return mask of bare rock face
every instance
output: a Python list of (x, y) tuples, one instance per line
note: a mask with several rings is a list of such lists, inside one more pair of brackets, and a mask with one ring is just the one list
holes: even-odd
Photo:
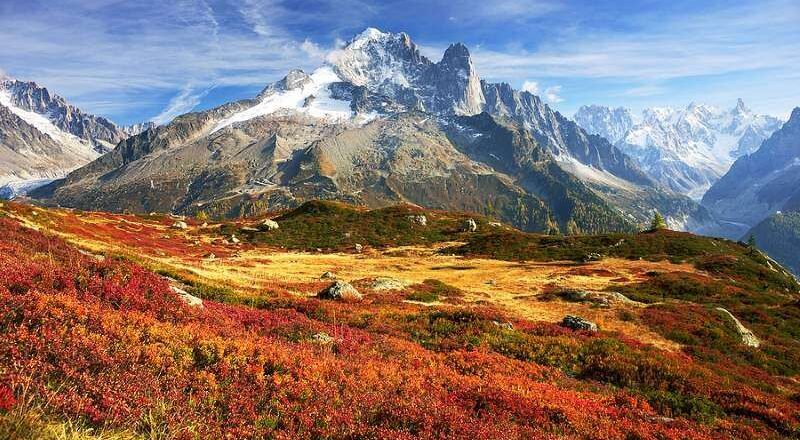
[(339, 300), (359, 300), (363, 299), (363, 295), (351, 285), (346, 282), (337, 280), (317, 294), (317, 297), (322, 299)]
[(106, 119), (84, 113), (47, 89), (34, 83), (0, 77), (0, 185), (8, 185), (0, 188), (0, 192), (10, 196), (22, 194), (53, 179), (61, 178), (71, 171), (90, 162), (111, 149), (128, 135)]
[(778, 211), (797, 211), (800, 206), (800, 107), (794, 109), (789, 119), (780, 129), (776, 131), (753, 153), (737, 159), (726, 174), (710, 188), (703, 198), (702, 203), (728, 224), (739, 226), (730, 230), (704, 231), (734, 239), (739, 239), (751, 228)]
[(52, 123), (63, 131), (93, 143), (95, 147), (104, 152), (128, 136), (112, 122), (104, 118), (84, 113), (79, 109), (67, 103), (65, 99), (52, 93), (46, 87), (41, 87), (35, 83), (16, 80), (0, 81), (0, 85), (10, 94), (13, 104), (24, 110), (47, 116)]

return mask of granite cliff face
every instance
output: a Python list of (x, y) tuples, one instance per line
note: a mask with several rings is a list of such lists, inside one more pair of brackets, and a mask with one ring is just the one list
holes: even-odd
[(63, 98), (32, 82), (25, 82), (7, 78), (0, 80), (0, 185), (8, 186), (0, 192), (13, 195), (17, 192), (16, 188), (29, 187), (33, 182), (63, 177), (68, 172), (93, 160), (113, 147), (128, 135), (107, 119), (87, 114), (66, 102)]
[(409, 202), (429, 207), (473, 211), (493, 215), (528, 230), (565, 232), (631, 229), (648, 219), (657, 208), (680, 226), (690, 213), (703, 210), (689, 200), (661, 188), (643, 173), (633, 160), (603, 138), (588, 133), (529, 93), (513, 90), (509, 85), (481, 82), (465, 45), (452, 44), (438, 63), (426, 59), (406, 34), (390, 34), (369, 28), (330, 56), (329, 63), (312, 72), (292, 71), (285, 78), (266, 87), (256, 98), (178, 117), (172, 123), (143, 132), (122, 142), (116, 150), (33, 195), (45, 201), (66, 206), (111, 210), (198, 212), (232, 216), (291, 206), (309, 199), (335, 199), (372, 206)]

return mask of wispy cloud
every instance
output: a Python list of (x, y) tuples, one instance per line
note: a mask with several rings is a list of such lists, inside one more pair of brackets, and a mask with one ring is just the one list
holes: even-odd
[(540, 77), (624, 78), (634, 80), (663, 80), (680, 77), (721, 74), (758, 69), (797, 69), (800, 65), (800, 53), (797, 49), (796, 41), (800, 10), (796, 3), (778, 0), (730, 8), (704, 15), (663, 17), (645, 14), (632, 18), (623, 30), (568, 28), (559, 32), (549, 41), (541, 42), (536, 50), (475, 50), (476, 63), (485, 76), (502, 79), (522, 78), (534, 71)]
[[(150, 114), (161, 121), (181, 106), (187, 108), (192, 96), (205, 96), (199, 92), (217, 84), (222, 86), (259, 87), (282, 76), (290, 67), (311, 68), (319, 64), (326, 49), (307, 39), (295, 40), (287, 31), (267, 20), (270, 2), (253, 2), (259, 14), (249, 15), (251, 22), (244, 22), (235, 7), (238, 3), (225, 0), (184, 0), (173, 2), (146, 0), (139, 2), (99, 2), (84, 0), (65, 0), (57, 7), (41, 7), (37, 10), (20, 12), (0, 10), (0, 63), (16, 77), (35, 80), (64, 95), (80, 106), (106, 101), (111, 97), (121, 102), (142, 103), (150, 99), (149, 109), (164, 94), (177, 93), (176, 99)], [(192, 84), (192, 91), (186, 92), (186, 83)]]
[(199, 90), (191, 85), (186, 85), (177, 95), (172, 98), (166, 108), (159, 114), (150, 120), (158, 124), (163, 124), (168, 122), (178, 116), (189, 112), (196, 108), (204, 97), (213, 89), (213, 86), (209, 88), (203, 88)]
[(557, 103), (565, 101), (560, 95), (562, 87), (563, 86), (557, 85), (546, 88), (544, 91), (544, 95), (546, 100), (551, 103)]

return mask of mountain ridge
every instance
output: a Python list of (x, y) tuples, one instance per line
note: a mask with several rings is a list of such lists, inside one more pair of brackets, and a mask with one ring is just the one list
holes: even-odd
[(754, 113), (740, 98), (732, 109), (726, 110), (693, 102), (684, 109), (675, 109), (668, 107), (654, 107), (644, 109), (640, 117), (634, 117), (629, 110), (622, 108), (612, 110), (603, 106), (582, 106), (574, 116), (575, 121), (589, 132), (607, 137), (619, 148), (636, 159), (648, 176), (675, 191), (699, 200), (708, 188), (727, 171), (735, 159), (753, 151), (780, 126), (780, 119)]
[[(389, 34), (368, 28), (331, 56), (331, 61), (309, 74), (296, 69), (263, 90), (256, 98), (230, 103), (202, 112), (190, 113), (121, 143), (118, 150), (35, 194), (37, 198), (60, 205), (114, 210), (195, 212), (210, 209), (221, 215), (239, 215), (260, 210), (294, 206), (305, 199), (330, 198), (374, 206), (404, 201), (439, 208), (475, 210), (483, 214), (497, 209), (501, 218), (523, 227), (539, 230), (602, 230), (603, 220), (612, 228), (632, 229), (635, 224), (646, 222), (656, 208), (678, 223), (700, 208), (660, 188), (639, 169), (633, 160), (603, 138), (591, 135), (529, 93), (515, 91), (508, 85), (480, 81), (466, 46), (458, 43), (451, 45), (437, 64), (422, 56), (407, 34)], [(510, 136), (510, 175), (491, 159), (492, 149), (506, 147), (481, 142), (482, 137), (492, 138), (492, 124), (486, 124), (486, 117), (518, 134)], [(535, 150), (542, 161), (539, 165), (526, 165), (525, 155)]]

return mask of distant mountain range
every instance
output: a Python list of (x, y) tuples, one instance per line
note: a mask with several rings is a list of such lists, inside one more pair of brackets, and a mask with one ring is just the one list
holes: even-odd
[(613, 109), (595, 105), (581, 107), (574, 117), (575, 121), (588, 132), (605, 137), (621, 150), (636, 159), (648, 176), (670, 189), (698, 200), (729, 168), (737, 158), (752, 152), (782, 124), (780, 120), (770, 116), (755, 114), (740, 99), (734, 108), (727, 110), (693, 103), (682, 110), (667, 108), (646, 108), (640, 117), (634, 117), (628, 109), (622, 108)]
[(201, 211), (218, 216), (234, 216), (293, 206), (310, 199), (333, 199), (371, 206), (408, 202), (428, 207), (471, 211), (496, 216), (527, 230), (573, 232), (635, 229), (648, 220), (656, 208), (666, 215), (674, 228), (686, 228), (688, 219), (707, 219), (707, 213), (696, 203), (661, 187), (630, 157), (601, 136), (592, 135), (542, 102), (539, 97), (502, 83), (481, 81), (465, 45), (451, 44), (438, 63), (423, 57), (408, 35), (367, 29), (331, 56), (331, 61), (309, 74), (295, 69), (281, 80), (266, 87), (257, 97), (178, 117), (172, 122), (124, 140), (114, 151), (32, 194), (45, 202), (65, 206), (116, 211), (196, 213)]
[(86, 113), (68, 103), (65, 99), (34, 83), (3, 77), (0, 81), (0, 196), (7, 197), (53, 179), (64, 177), (67, 173), (96, 159), (113, 148), (122, 140), (152, 126), (142, 125), (127, 127), (119, 127), (107, 119)]
[(722, 228), (705, 228), (700, 232), (734, 238), (740, 238), (751, 228), (778, 212), (786, 213), (800, 211), (800, 107), (793, 111), (789, 120), (753, 153), (739, 158), (730, 169), (703, 197), (702, 204), (712, 211), (721, 222)]

